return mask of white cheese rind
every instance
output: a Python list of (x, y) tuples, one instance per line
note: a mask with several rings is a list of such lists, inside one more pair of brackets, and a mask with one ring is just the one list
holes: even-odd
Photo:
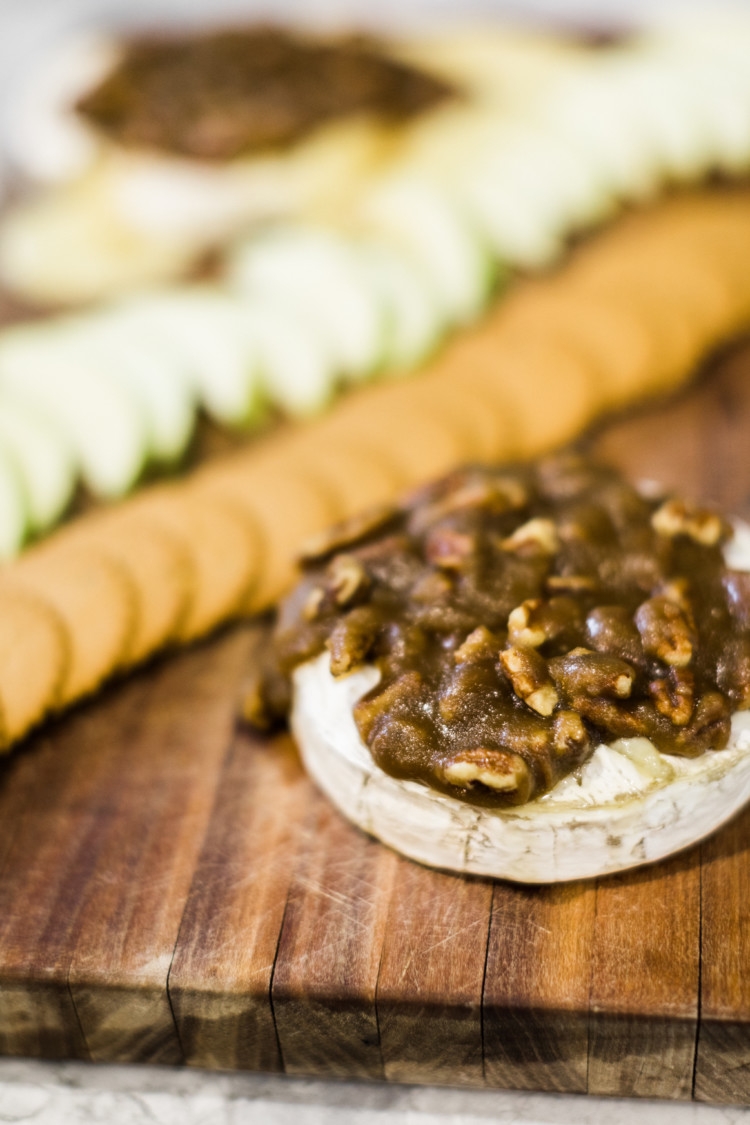
[(371, 665), (339, 680), (331, 677), (327, 652), (295, 670), (292, 727), (308, 773), (347, 818), (400, 853), (428, 865), (469, 874), (502, 878), (527, 883), (549, 883), (601, 876), (658, 860), (687, 847), (716, 830), (750, 800), (750, 711), (734, 715), (729, 747), (691, 760), (659, 754), (665, 768), (656, 770), (636, 765), (630, 756), (615, 747), (598, 747), (577, 778), (569, 777), (543, 798), (518, 808), (494, 809), (472, 806), (416, 782), (394, 779), (376, 766), (359, 735), (352, 715), (353, 704), (377, 683), (379, 672)]

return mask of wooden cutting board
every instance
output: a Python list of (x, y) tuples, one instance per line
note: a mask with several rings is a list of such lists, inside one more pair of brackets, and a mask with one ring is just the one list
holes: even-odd
[[(45, 730), (0, 767), (0, 1052), (34, 1056), (173, 1063), (330, 1076), (725, 1101), (750, 1100), (750, 810), (705, 844), (653, 868), (589, 883), (535, 889), (435, 873), (400, 858), (345, 823), (307, 781), (287, 736), (265, 743), (235, 729), (236, 703), (262, 629), (249, 625), (144, 670)], [(734, 352), (679, 401), (607, 426), (588, 442), (637, 477), (653, 477), (750, 515), (750, 347)]]

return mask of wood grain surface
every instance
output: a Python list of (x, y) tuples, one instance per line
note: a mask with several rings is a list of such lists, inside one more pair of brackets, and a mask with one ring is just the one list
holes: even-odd
[[(263, 632), (245, 625), (180, 655), (154, 663), (43, 730), (0, 767), (0, 1052), (33, 1056), (144, 1061), (377, 1079), (726, 1101), (750, 1101), (750, 811), (702, 845), (652, 868), (588, 883), (536, 889), (433, 872), (401, 859), (344, 822), (307, 781), (288, 735), (260, 741), (235, 728), (234, 716), (241, 685)], [(585, 441), (635, 478), (652, 477), (750, 516), (750, 345), (737, 346), (680, 398), (610, 422)]]

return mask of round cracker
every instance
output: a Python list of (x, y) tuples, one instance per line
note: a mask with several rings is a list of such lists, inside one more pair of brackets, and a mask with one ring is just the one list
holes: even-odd
[(91, 517), (77, 527), (79, 535), (124, 569), (130, 577), (137, 596), (136, 610), (128, 649), (123, 659), (123, 666), (130, 666), (142, 662), (176, 637), (193, 599), (195, 578), (192, 556), (188, 546), (159, 522), (155, 516), (132, 504), (104, 514)]
[(170, 640), (187, 644), (203, 636), (238, 614), (257, 579), (260, 567), (260, 550), (258, 532), (252, 520), (240, 506), (225, 498), (205, 494), (191, 484), (153, 488), (134, 501), (141, 512), (177, 541), (189, 555), (192, 581), (189, 600), (184, 613), (176, 623)]
[(61, 685), (58, 702), (61, 708), (92, 692), (123, 663), (129, 651), (135, 620), (137, 593), (128, 572), (94, 544), (77, 537), (74, 529), (59, 533), (41, 546), (33, 549), (7, 568), (2, 587), (9, 592), (15, 589), (39, 598), (62, 620), (70, 640), (70, 659)]
[(661, 345), (659, 363), (654, 366), (653, 379), (660, 385), (668, 385), (676, 375), (684, 375), (709, 342), (723, 336), (730, 321), (732, 308), (731, 283), (708, 259), (695, 242), (690, 228), (682, 231), (673, 227), (665, 232), (654, 231), (655, 238), (622, 248), (617, 257), (600, 258), (595, 268), (579, 272), (572, 280), (572, 292), (604, 294), (608, 300), (628, 302), (649, 325)]
[(0, 748), (5, 749), (22, 737), (58, 704), (62, 685), (67, 675), (70, 659), (70, 643), (68, 633), (62, 620), (49, 604), (29, 593), (0, 584), (0, 618), (2, 622), (0, 633)]
[(596, 415), (600, 400), (595, 374), (581, 359), (543, 342), (513, 337), (510, 333), (504, 338), (497, 332), (493, 338), (488, 335), (467, 349), (467, 360), (497, 394), (501, 394), (516, 425), (516, 448), (521, 457), (532, 456), (569, 440), (583, 429)]
[(393, 466), (365, 444), (352, 441), (328, 441), (324, 433), (315, 432), (299, 434), (289, 451), (289, 463), (305, 474), (311, 469), (317, 476), (323, 479), (336, 500), (342, 518), (347, 518), (364, 509), (391, 501), (398, 494), (401, 481)]
[(456, 427), (431, 406), (429, 379), (424, 375), (417, 375), (407, 382), (380, 385), (363, 391), (342, 403), (325, 425), (327, 440), (362, 443), (395, 464), (405, 487), (410, 487), (439, 475), (465, 459), (465, 441)]
[(426, 376), (429, 389), (431, 407), (458, 426), (465, 437), (465, 459), (477, 463), (489, 463), (514, 457), (517, 429), (517, 424), (505, 402), (487, 391), (486, 387), (475, 380), (461, 344), (454, 348), (448, 349)]
[(239, 454), (223, 464), (206, 468), (194, 482), (194, 487), (205, 495), (234, 503), (246, 513), (258, 529), (260, 556), (257, 581), (242, 604), (242, 612), (250, 615), (266, 610), (285, 591), (294, 579), (296, 551), (305, 540), (342, 518), (335, 497), (325, 483), (311, 468), (303, 474), (281, 453), (253, 449), (249, 454)]
[(527, 285), (507, 301), (498, 319), (504, 333), (529, 337), (577, 355), (591, 368), (602, 396), (602, 405), (609, 410), (629, 402), (649, 387), (656, 358), (656, 343), (636, 311), (623, 302), (613, 302), (598, 292), (589, 292), (583, 298), (569, 288), (564, 278), (556, 277), (550, 281)]

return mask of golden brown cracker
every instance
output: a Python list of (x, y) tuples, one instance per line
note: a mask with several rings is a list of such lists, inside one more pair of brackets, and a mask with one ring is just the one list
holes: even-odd
[(573, 292), (561, 276), (549, 280), (526, 284), (506, 301), (498, 316), (498, 323), (504, 333), (521, 334), (580, 357), (589, 367), (595, 379), (603, 408), (610, 409), (631, 401), (648, 387), (657, 357), (657, 344), (636, 310), (625, 301), (614, 302), (605, 294), (590, 291), (583, 295)]
[(532, 456), (570, 439), (587, 425), (597, 412), (598, 398), (595, 386), (595, 375), (581, 359), (538, 341), (511, 337), (500, 339), (499, 334), (492, 347), (484, 340), (478, 340), (467, 352), (466, 358), (482, 376), (491, 393), (501, 394), (516, 425), (515, 445), (519, 456)]
[(123, 659), (123, 667), (140, 663), (178, 636), (180, 624), (188, 612), (194, 595), (195, 577), (192, 555), (188, 545), (167, 528), (151, 513), (132, 504), (82, 521), (79, 531), (91, 544), (127, 571), (137, 595), (136, 608), (129, 647)]
[(294, 578), (296, 553), (301, 542), (342, 517), (334, 497), (324, 481), (310, 469), (301, 475), (286, 458), (267, 451), (256, 456), (242, 454), (218, 466), (209, 466), (195, 479), (194, 486), (204, 495), (235, 503), (248, 515), (258, 529), (261, 553), (258, 577), (243, 605), (243, 612), (251, 614), (263, 611), (273, 603)]
[(510, 458), (514, 455), (517, 425), (510, 411), (481, 382), (476, 380), (462, 348), (450, 349), (427, 375), (431, 406), (458, 428), (464, 442), (464, 460), (476, 463), (489, 463)]
[(426, 481), (465, 459), (465, 442), (458, 429), (445, 419), (439, 410), (431, 410), (429, 384), (424, 375), (416, 375), (410, 381), (374, 386), (341, 403), (333, 416), (325, 424), (325, 432), (329, 440), (361, 441), (391, 459), (406, 487)]
[(341, 513), (341, 518), (346, 518), (364, 509), (391, 500), (401, 481), (386, 460), (382, 460), (367, 445), (353, 441), (326, 441), (324, 433), (316, 433), (306, 440), (304, 434), (289, 450), (289, 465), (304, 473), (310, 470), (325, 481), (331, 494), (335, 495), (337, 507)]
[(572, 279), (571, 298), (585, 301), (589, 296), (602, 298), (613, 307), (620, 305), (633, 309), (651, 334), (656, 351), (648, 382), (649, 389), (668, 387), (675, 379), (687, 374), (697, 361), (708, 341), (721, 336), (728, 321), (730, 298), (728, 288), (720, 276), (706, 269), (700, 255), (681, 242), (671, 246), (662, 240), (661, 253), (652, 256), (640, 245), (614, 259), (600, 261), (597, 268)]
[(60, 689), (59, 706), (63, 707), (92, 692), (121, 665), (128, 652), (134, 627), (137, 593), (127, 571), (101, 550), (78, 535), (74, 524), (27, 553), (7, 568), (3, 575), (2, 589), (9, 594), (15, 590), (38, 597), (51, 607), (64, 624), (70, 640), (70, 661)]
[(62, 685), (67, 675), (70, 658), (70, 643), (68, 633), (61, 618), (44, 599), (14, 588), (6, 589), (0, 584), (0, 733), (0, 748), (6, 748), (23, 736), (58, 704)]
[(570, 293), (597, 292), (611, 300), (625, 302), (638, 313), (661, 347), (659, 362), (651, 373), (650, 389), (668, 388), (688, 375), (709, 347), (739, 326), (750, 311), (750, 270), (737, 257), (739, 244), (750, 245), (750, 209), (746, 195), (742, 207), (733, 207), (731, 194), (719, 191), (712, 194), (692, 193), (628, 217), (594, 243), (588, 253), (581, 252), (566, 273)]
[(190, 556), (192, 587), (189, 602), (172, 635), (172, 640), (186, 643), (203, 636), (238, 613), (259, 574), (261, 557), (257, 529), (244, 510), (230, 500), (215, 495), (206, 495), (190, 484), (152, 488), (136, 501), (144, 513), (178, 541)]

